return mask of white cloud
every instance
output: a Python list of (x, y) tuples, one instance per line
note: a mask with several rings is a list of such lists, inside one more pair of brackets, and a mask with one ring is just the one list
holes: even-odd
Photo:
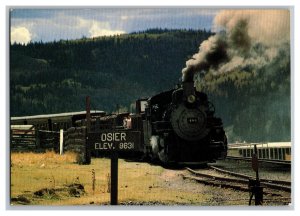
[(91, 26), (89, 30), (90, 36), (91, 37), (107, 36), (118, 35), (126, 33), (125, 31), (119, 30), (114, 30), (110, 29), (108, 24), (106, 23), (97, 22), (93, 21)]
[[(24, 27), (30, 30), (30, 40), (35, 41), (42, 41), (44, 42), (63, 39), (78, 39), (84, 36), (89, 37), (108, 36), (121, 34), (136, 31), (159, 27), (166, 28), (204, 28), (210, 28), (211, 22), (207, 20), (207, 16), (213, 16), (219, 9), (197, 8), (193, 8), (118, 8), (114, 9), (108, 8), (60, 9), (36, 9), (32, 10), (20, 9), (15, 9), (11, 17), (11, 27)], [(203, 23), (200, 18), (195, 21), (195, 18), (205, 16)], [(22, 41), (22, 43), (28, 43), (27, 39)]]
[(125, 34), (126, 32), (122, 30), (115, 30), (111, 29), (109, 22), (104, 22), (86, 19), (81, 18), (77, 18), (77, 24), (74, 28), (81, 29), (84, 33), (85, 29), (87, 30), (89, 34), (88, 37), (94, 38), (93, 37), (107, 36), (111, 36), (116, 35)]
[(48, 19), (44, 18), (26, 19), (21, 19), (17, 18), (12, 20), (11, 24), (12, 34), (15, 33), (11, 37), (11, 42), (14, 43), (14, 42), (26, 44), (30, 41), (50, 41), (64, 39), (77, 39), (83, 37), (83, 36), (93, 38), (91, 37), (107, 36), (118, 35), (126, 33), (125, 31), (118, 27), (114, 28), (111, 27), (111, 23), (107, 21), (98, 21), (94, 19), (86, 19), (82, 17), (78, 16), (72, 16), (61, 14), (57, 14), (54, 18)]
[(121, 20), (126, 20), (130, 17), (127, 16), (121, 16)]
[(32, 38), (32, 35), (29, 30), (25, 27), (11, 27), (11, 43), (17, 43), (26, 44), (30, 42)]

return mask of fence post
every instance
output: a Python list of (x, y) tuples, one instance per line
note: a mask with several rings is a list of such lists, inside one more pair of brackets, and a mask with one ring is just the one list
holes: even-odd
[(90, 107), (90, 97), (88, 96), (86, 96), (86, 124), (87, 132), (90, 132), (91, 126), (91, 122)]
[(63, 129), (60, 129), (60, 155), (64, 154), (63, 153)]
[(89, 146), (87, 144), (87, 138), (88, 134), (91, 130), (91, 122), (90, 105), (90, 96), (86, 96), (86, 119), (85, 136), (85, 164), (90, 164), (91, 162), (91, 154)]
[(36, 142), (36, 146), (37, 150), (39, 148), (41, 148), (40, 136), (38, 128), (35, 128), (35, 132)]

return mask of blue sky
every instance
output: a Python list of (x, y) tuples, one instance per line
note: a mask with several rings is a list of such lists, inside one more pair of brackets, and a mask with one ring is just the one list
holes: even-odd
[(215, 15), (218, 13), (219, 9), (197, 8), (190, 7), (182, 8), (171, 7), (167, 8), (159, 7), (147, 8), (128, 7), (102, 8), (53, 8), (16, 8), (12, 9), (10, 14), (11, 28), (11, 42), (26, 43), (30, 41), (41, 41), (45, 42), (63, 39), (76, 39), (84, 37), (94, 37), (108, 35), (112, 35), (144, 30), (152, 28), (187, 29), (211, 29)]

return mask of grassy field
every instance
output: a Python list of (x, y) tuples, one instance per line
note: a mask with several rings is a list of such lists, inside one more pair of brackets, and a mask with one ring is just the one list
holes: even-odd
[[(75, 163), (75, 155), (70, 153), (65, 154), (61, 156), (52, 152), (48, 152), (43, 154), (27, 153), (11, 153), (11, 205), (21, 205), (25, 204), (30, 205), (107, 205), (110, 201), (110, 193), (108, 192), (110, 175), (110, 159), (102, 158), (95, 158), (90, 165), (79, 165)], [(169, 186), (177, 181), (167, 182), (170, 177), (162, 167), (153, 165), (147, 163), (129, 162), (119, 159), (119, 171), (118, 200), (120, 204), (167, 205), (206, 205), (207, 201), (212, 200), (212, 195), (208, 193), (193, 192), (192, 190), (181, 189), (182, 185), (178, 186)], [(96, 175), (93, 182), (93, 170)], [(95, 189), (93, 189), (93, 183), (94, 181)]]

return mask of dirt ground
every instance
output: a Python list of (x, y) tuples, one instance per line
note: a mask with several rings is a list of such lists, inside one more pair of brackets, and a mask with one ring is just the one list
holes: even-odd
[[(109, 186), (110, 184), (110, 159), (100, 158), (92, 159), (91, 165), (78, 165), (74, 163), (71, 156), (63, 158), (58, 155), (36, 155), (31, 153), (30, 155), (22, 154), (12, 154), (11, 159), (11, 205), (44, 205), (49, 206), (90, 205), (95, 206), (110, 205), (110, 199)], [(224, 189), (216, 187), (202, 185), (191, 180), (183, 179), (182, 175), (188, 172), (183, 169), (165, 169), (160, 166), (142, 162), (129, 162), (119, 158), (119, 166), (118, 203), (121, 205), (174, 206), (230, 206), (234, 205), (243, 206), (248, 206), (249, 194), (246, 192), (241, 192), (230, 189)], [(273, 202), (266, 205), (277, 205)], [(93, 179), (93, 172), (95, 176)]]

